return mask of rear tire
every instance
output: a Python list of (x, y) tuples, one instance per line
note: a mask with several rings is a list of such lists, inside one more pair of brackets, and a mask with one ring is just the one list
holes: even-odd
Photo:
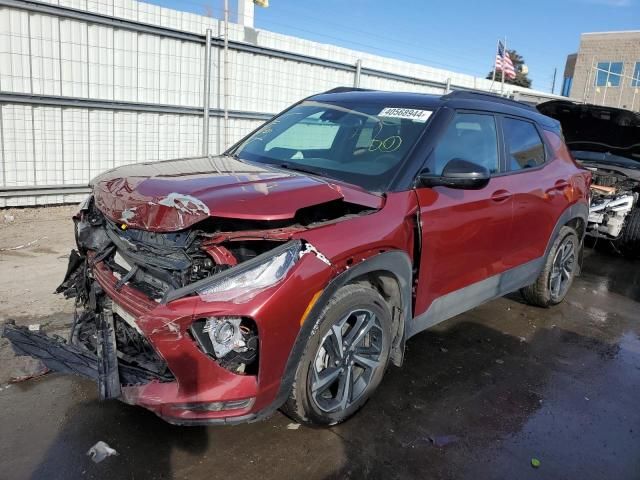
[(614, 244), (625, 257), (630, 258), (640, 258), (640, 207), (636, 206), (629, 214), (627, 218), (627, 223), (624, 225), (622, 233), (619, 239)]
[(521, 294), (527, 303), (544, 308), (561, 303), (568, 293), (578, 268), (579, 260), (580, 243), (577, 234), (571, 227), (563, 226), (560, 231), (549, 252), (542, 270), (535, 283), (520, 290)]
[(391, 346), (391, 314), (388, 306), (377, 290), (357, 283), (340, 288), (322, 310), (298, 365), (290, 395), (282, 409), (284, 413), (300, 423), (325, 426), (338, 424), (357, 412), (365, 403), (381, 382), (389, 361)]

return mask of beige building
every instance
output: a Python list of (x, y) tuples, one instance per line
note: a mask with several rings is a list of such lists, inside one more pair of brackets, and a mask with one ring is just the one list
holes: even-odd
[(636, 111), (640, 111), (640, 31), (631, 31), (587, 33), (582, 34), (578, 53), (568, 56), (565, 68), (562, 95), (570, 97), (576, 101), (622, 108)]

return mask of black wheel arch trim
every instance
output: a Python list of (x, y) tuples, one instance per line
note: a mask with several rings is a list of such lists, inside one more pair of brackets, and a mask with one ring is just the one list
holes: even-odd
[(548, 242), (545, 252), (544, 259), (548, 256), (549, 252), (558, 236), (562, 227), (566, 226), (569, 223), (574, 220), (579, 219), (583, 221), (584, 228), (584, 232), (577, 232), (578, 234), (581, 246), (582, 246), (585, 236), (589, 211), (588, 205), (584, 203), (574, 203), (564, 210), (556, 223)]

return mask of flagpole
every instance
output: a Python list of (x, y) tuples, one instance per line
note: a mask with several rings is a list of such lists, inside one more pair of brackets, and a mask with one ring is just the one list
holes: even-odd
[(507, 51), (507, 38), (505, 35), (504, 40), (503, 49), (504, 47), (503, 56), (501, 74), (501, 95), (505, 94), (504, 93), (505, 71), (505, 59), (508, 54)]
[(495, 81), (496, 75), (496, 61), (498, 50), (500, 40), (498, 40), (496, 46), (494, 50), (493, 63), (492, 83), (491, 83), (489, 91), (492, 92)]

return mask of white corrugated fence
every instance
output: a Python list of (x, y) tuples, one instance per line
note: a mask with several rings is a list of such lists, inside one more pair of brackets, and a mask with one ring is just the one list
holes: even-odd
[[(304, 97), (339, 86), (358, 86), (375, 89), (443, 93), (448, 88), (490, 90), (489, 80), (233, 24), (229, 24), (228, 91), (224, 92), (223, 30), (220, 20), (130, 0), (53, 0), (49, 2), (0, 0), (0, 206), (47, 204), (78, 201), (91, 178), (103, 170), (124, 164), (198, 155), (202, 150), (206, 29), (212, 29), (210, 94), (209, 151), (216, 154), (274, 114)], [(540, 92), (509, 86), (507, 94), (535, 101), (553, 97)], [(223, 113), (226, 106), (229, 118), (225, 129)]]

